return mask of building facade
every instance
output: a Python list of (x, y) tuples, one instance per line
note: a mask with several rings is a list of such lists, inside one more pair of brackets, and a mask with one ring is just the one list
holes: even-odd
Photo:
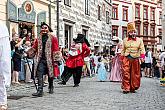
[(69, 47), (71, 42), (72, 42), (72, 39), (76, 37), (78, 33), (82, 33), (86, 35), (93, 49), (95, 45), (95, 44), (99, 44), (101, 47), (105, 47), (105, 46), (110, 44), (111, 30), (111, 0), (62, 0), (60, 4), (60, 33), (59, 31), (60, 34), (59, 39), (60, 37), (60, 41), (59, 41), (62, 46), (67, 48)]
[(154, 49), (158, 48), (157, 49), (162, 47), (161, 43), (162, 35), (162, 24), (161, 20), (162, 12), (162, 3), (159, 3), (158, 0), (132, 0), (134, 21), (136, 26), (138, 37), (142, 38), (144, 42), (145, 48), (150, 47)]
[[(97, 44), (101, 45), (101, 47), (104, 47), (105, 45), (109, 45), (110, 41), (111, 33), (111, 0), (60, 0), (59, 5), (59, 43), (62, 47), (69, 48), (73, 38), (75, 38), (78, 33), (81, 33), (86, 35), (92, 46), (94, 49), (94, 45)], [(24, 28), (28, 29), (28, 33), (31, 33), (33, 37), (37, 37), (39, 33), (40, 29), (40, 25), (43, 21), (47, 23), (51, 26), (54, 31), (55, 36), (56, 35), (57, 27), (57, 4), (56, 0), (4, 0), (0, 2), (0, 7), (1, 5), (2, 9), (0, 12), (0, 21), (5, 22), (9, 29), (11, 37), (13, 33), (18, 33), (21, 37), (21, 33), (22, 33)]]
[(116, 36), (123, 39), (127, 34), (126, 29), (126, 25), (129, 22), (135, 22), (135, 24), (137, 32), (137, 36), (143, 39), (145, 47), (147, 48), (148, 47), (160, 49), (162, 48), (162, 21), (162, 3), (158, 1), (161, 1), (159, 0), (113, 0), (112, 3), (113, 3), (112, 10), (112, 36)]
[(21, 37), (22, 34), (24, 29), (26, 29), (29, 34), (30, 32), (31, 37), (34, 38), (38, 36), (40, 30), (40, 26), (41, 22), (47, 22), (55, 31), (55, 21), (56, 23), (55, 16), (55, 4), (51, 4), (51, 2), (46, 0), (8, 0), (2, 0), (0, 3), (1, 9), (2, 9), (0, 12), (0, 21), (1, 21), (7, 24), (11, 36), (12, 38), (12, 34), (17, 33)]
[[(164, 0), (160, 0), (161, 3), (162, 1), (162, 24), (163, 28), (162, 31), (163, 29), (162, 38), (162, 46), (165, 47), (165, 1)], [(165, 52), (164, 48), (163, 49)]]
[(133, 22), (133, 13), (131, 0), (113, 0), (112, 3), (112, 37), (114, 37), (115, 36), (120, 38), (121, 39), (125, 38), (127, 35), (127, 23), (129, 22)]

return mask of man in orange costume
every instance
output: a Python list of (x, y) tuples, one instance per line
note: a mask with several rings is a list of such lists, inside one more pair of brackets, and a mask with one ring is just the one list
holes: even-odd
[(140, 86), (140, 65), (139, 60), (144, 61), (145, 53), (144, 55), (145, 51), (143, 41), (142, 39), (136, 37), (136, 31), (134, 23), (133, 24), (132, 22), (127, 24), (127, 29), (128, 37), (123, 40), (123, 49), (121, 53), (123, 61), (122, 68), (123, 66), (123, 76), (122, 85), (123, 93), (125, 94), (130, 92), (135, 93), (135, 89), (136, 91)]

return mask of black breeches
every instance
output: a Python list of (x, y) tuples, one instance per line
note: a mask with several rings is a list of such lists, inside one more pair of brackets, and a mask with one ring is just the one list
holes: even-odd
[(79, 84), (80, 82), (81, 77), (82, 73), (82, 67), (70, 68), (69, 68), (65, 66), (64, 69), (63, 73), (62, 73), (61, 77), (64, 82), (67, 82), (72, 75), (73, 73), (74, 83), (75, 84)]
[[(41, 90), (39, 89), (43, 90), (43, 75), (48, 73), (48, 69), (47, 65), (46, 60), (40, 60), (39, 64), (38, 65), (37, 71), (38, 85), (38, 89)], [(48, 77), (49, 87), (53, 87), (53, 78), (49, 77), (49, 74)]]

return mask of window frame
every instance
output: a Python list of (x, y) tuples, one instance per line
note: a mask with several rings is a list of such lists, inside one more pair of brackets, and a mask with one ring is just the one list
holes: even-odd
[(101, 20), (101, 7), (102, 6), (98, 5), (98, 20), (102, 21)]
[[(135, 18), (141, 19), (140, 18), (140, 5), (136, 4), (135, 5)], [(137, 17), (136, 10), (138, 12), (138, 16)]]
[[(119, 26), (115, 25), (112, 25), (112, 38), (114, 36), (118, 37), (118, 33), (119, 31), (118, 30)], [(116, 35), (113, 35), (113, 30), (116, 30)]]
[[(64, 0), (64, 5), (71, 7), (71, 0), (66, 0)], [(67, 3), (66, 1), (67, 1), (69, 2)]]
[[(148, 36), (148, 25), (144, 24), (143, 27), (143, 34), (144, 36)], [(145, 30), (144, 32), (144, 27), (146, 27), (147, 33), (146, 31), (146, 35), (144, 34)]]
[[(118, 5), (114, 5), (113, 7), (112, 5), (112, 19), (114, 20), (118, 20)], [(114, 18), (113, 14), (114, 16), (114, 12), (115, 12), (116, 16), (115, 17), (117, 18)], [(113, 10), (115, 9), (116, 11)]]
[(155, 21), (155, 8), (151, 7), (150, 18), (151, 21)]
[[(148, 6), (144, 5), (143, 8), (143, 18), (144, 20), (148, 20)], [(146, 14), (146, 18), (144, 18), (144, 15)], [(144, 11), (146, 8), (146, 13)]]
[[(136, 32), (137, 30), (137, 35), (140, 35), (140, 24), (135, 24)], [(138, 26), (138, 30), (137, 28)]]
[[(123, 8), (123, 15), (122, 20), (124, 21), (128, 21), (128, 8), (124, 7)], [(124, 13), (126, 10), (126, 19), (123, 17), (125, 17), (125, 13)]]
[(160, 36), (162, 36), (162, 28), (159, 28), (158, 31)]
[[(123, 40), (126, 36), (127, 37), (127, 27), (126, 26), (122, 26), (122, 38)], [(124, 31), (126, 31), (126, 35), (124, 38), (124, 33), (125, 35)]]
[(86, 15), (90, 15), (90, 0), (85, 0), (85, 13)]
[(159, 11), (159, 25), (162, 25), (162, 11)]
[(109, 24), (110, 22), (110, 12), (108, 11), (106, 11), (106, 23)]
[[(150, 28), (150, 36), (155, 36), (155, 26), (151, 26)], [(151, 35), (151, 34), (153, 31), (153, 35)]]

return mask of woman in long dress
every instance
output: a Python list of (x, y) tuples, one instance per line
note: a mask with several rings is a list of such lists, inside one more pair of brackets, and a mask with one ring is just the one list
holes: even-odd
[(98, 60), (98, 65), (97, 69), (98, 77), (99, 81), (104, 82), (102, 81), (106, 81), (107, 77), (107, 74), (104, 62), (103, 63), (102, 57), (99, 57)]
[(119, 39), (117, 39), (113, 41), (117, 43), (115, 53), (114, 59), (113, 57), (112, 67), (109, 78), (110, 81), (119, 82), (123, 81), (122, 80), (122, 73), (121, 60), (120, 61), (121, 54), (120, 56), (122, 48), (122, 46), (120, 42), (119, 44)]

